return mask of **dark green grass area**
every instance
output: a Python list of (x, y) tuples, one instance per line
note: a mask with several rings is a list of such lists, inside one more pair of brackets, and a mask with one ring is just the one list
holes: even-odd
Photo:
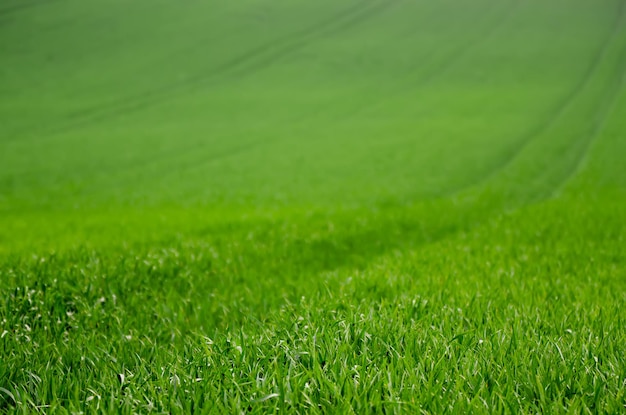
[(304, 0), (180, 1), (163, 0), (0, 0), (0, 413), (620, 413), (626, 410), (626, 162), (626, 3), (621, 0), (552, 0), (548, 1)]

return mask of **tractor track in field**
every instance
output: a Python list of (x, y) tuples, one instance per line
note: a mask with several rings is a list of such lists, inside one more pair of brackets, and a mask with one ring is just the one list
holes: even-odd
[[(105, 174), (113, 172), (118, 172), (122, 168), (124, 172), (135, 171), (139, 171), (143, 168), (149, 166), (156, 165), (165, 160), (169, 160), (166, 167), (177, 166), (171, 160), (179, 160), (192, 155), (196, 156), (190, 162), (179, 166), (182, 169), (188, 170), (196, 168), (201, 165), (210, 164), (257, 148), (262, 145), (281, 140), (277, 137), (265, 137), (261, 139), (252, 140), (234, 147), (217, 151), (213, 154), (202, 153), (208, 148), (206, 143), (198, 143), (185, 146), (179, 149), (164, 149), (159, 151), (148, 157), (137, 159), (133, 159), (127, 162), (119, 163), (107, 163), (100, 166), (97, 171)], [(58, 173), (58, 170), (43, 169), (38, 171), (30, 170), (27, 172), (20, 172), (11, 176), (11, 179), (35, 178), (42, 175), (53, 174)], [(161, 176), (169, 176), (175, 173), (175, 171), (165, 170)], [(295, 117), (295, 121), (306, 119), (306, 116)], [(10, 180), (6, 177), (0, 180)]]
[[(470, 39), (454, 48), (447, 55), (445, 59), (436, 66), (428, 70), (426, 74), (414, 79), (411, 83), (398, 83), (395, 89), (389, 92), (380, 100), (373, 102), (364, 102), (364, 104), (354, 109), (346, 118), (351, 119), (360, 115), (364, 112), (382, 108), (389, 102), (402, 93), (410, 89), (422, 88), (430, 84), (440, 76), (453, 68), (475, 48), (491, 39), (497, 32), (505, 26), (508, 20), (513, 14), (520, 1), (513, 0), (509, 6), (500, 14), (496, 14), (497, 23), (489, 27), (476, 38)], [(409, 72), (416, 69), (421, 65), (410, 67)]]
[[(620, 70), (615, 79), (612, 80), (607, 87), (598, 111), (595, 115), (594, 120), (589, 133), (583, 136), (582, 145), (583, 149), (577, 157), (575, 162), (567, 173), (545, 198), (553, 198), (558, 197), (569, 182), (581, 172), (589, 156), (591, 149), (604, 129), (614, 109), (626, 83), (626, 47), (622, 47), (623, 51), (619, 57), (618, 62)], [(617, 24), (614, 27), (611, 35), (612, 39), (619, 39), (618, 34), (620, 31), (620, 23), (626, 22), (626, 0), (622, 0)], [(607, 53), (607, 49), (603, 52), (603, 58)]]
[[(438, 198), (454, 195), (464, 190), (482, 185), (508, 168), (520, 155), (526, 147), (539, 136), (548, 131), (558, 122), (578, 98), (592, 80), (600, 65), (605, 58), (620, 30), (620, 24), (623, 20), (625, 2), (622, 1), (620, 11), (611, 31), (601, 44), (588, 67), (581, 78), (557, 105), (544, 122), (527, 134), (512, 151), (508, 152), (505, 159), (484, 175), (477, 181), (459, 188), (437, 195)], [(590, 133), (581, 135), (572, 145), (578, 147), (575, 151), (577, 155), (572, 166), (567, 168), (567, 172), (549, 193), (539, 196), (540, 201), (557, 195), (562, 189), (581, 169), (593, 143), (601, 133), (604, 126), (611, 113), (617, 99), (623, 86), (624, 79), (620, 78), (616, 82), (607, 84), (604, 88), (603, 98), (598, 106), (599, 110), (595, 113)], [(192, 169), (205, 164), (209, 164), (221, 159), (231, 157), (266, 143), (266, 139), (218, 152), (213, 155), (208, 154), (204, 157), (195, 157), (191, 164), (185, 165), (185, 170)], [(147, 165), (162, 159), (169, 159), (172, 155), (171, 151), (165, 150), (155, 158), (140, 161), (139, 165)], [(199, 148), (194, 145), (175, 152), (175, 156), (194, 154)], [(545, 172), (539, 177), (550, 176), (552, 171), (559, 170), (558, 166)], [(176, 172), (164, 171), (165, 176), (170, 176)], [(109, 165), (109, 169), (115, 169), (120, 166)], [(624, 60), (625, 56), (619, 59)]]
[[(474, 221), (457, 221), (445, 222), (430, 229), (426, 228), (418, 239), (405, 244), (388, 244), (381, 246), (372, 246), (359, 250), (358, 254), (372, 259), (360, 265), (362, 267), (366, 266), (395, 249), (414, 249), (435, 244), (453, 237), (462, 232), (467, 232), (484, 227), (493, 216), (508, 211), (514, 211), (529, 205), (556, 198), (570, 181), (582, 170), (591, 148), (602, 132), (615, 107), (620, 96), (626, 88), (626, 47), (622, 50), (618, 57), (616, 75), (606, 83), (591, 125), (589, 133), (582, 133), (568, 149), (574, 146), (575, 155), (571, 166), (566, 169), (564, 174), (545, 192), (539, 193), (538, 197), (520, 201), (508, 207), (495, 205), (487, 206), (485, 210), (475, 208), (474, 201), (465, 208), (460, 208), (459, 214), (472, 216), (472, 212), (477, 212)], [(618, 15), (610, 33), (602, 43), (591, 64), (581, 79), (559, 104), (551, 117), (539, 128), (542, 132), (550, 128), (567, 110), (590, 82), (602, 62), (606, 57), (613, 43), (618, 37), (622, 23), (626, 17), (626, 1), (622, 1)], [(348, 242), (366, 240), (363, 233), (357, 233), (343, 237), (342, 242), (352, 246)], [(338, 261), (330, 270), (335, 270), (345, 266), (358, 266), (347, 261)], [(540, 182), (557, 170), (559, 166), (535, 178), (535, 182)], [(421, 224), (408, 222), (401, 225), (407, 228)], [(448, 200), (445, 196), (430, 200), (434, 202)], [(343, 252), (338, 252), (335, 256), (346, 256)], [(529, 138), (531, 140), (541, 132)], [(517, 157), (518, 151), (512, 157)], [(463, 188), (475, 187), (471, 185)], [(320, 272), (327, 272), (326, 268)], [(494, 175), (500, 171), (494, 171)]]
[[(364, 10), (362, 1), (355, 6), (345, 10), (324, 23), (324, 28), (333, 25), (333, 34), (347, 28), (346, 24), (352, 26), (357, 24), (371, 16), (392, 6), (396, 2), (371, 2), (372, 5)], [(169, 150), (165, 150), (150, 158), (142, 161), (132, 163), (133, 170), (138, 166), (145, 166), (153, 164), (163, 159), (194, 154), (198, 151), (199, 147), (195, 145), (186, 147), (173, 153)], [(204, 164), (211, 163), (223, 158), (231, 156), (257, 147), (267, 141), (250, 143), (245, 146), (239, 146), (236, 150), (219, 152), (216, 156), (205, 157), (192, 163), (191, 168)], [(308, 34), (306, 40), (298, 37), (297, 41), (290, 42), (289, 45), (293, 47), (296, 43), (301, 46), (303, 39), (307, 44), (313, 40), (311, 36), (313, 33), (316, 37), (332, 34), (326, 31), (321, 34), (320, 30), (309, 29), (299, 32), (301, 34)], [(240, 61), (248, 55), (242, 55), (222, 65), (223, 69), (237, 68), (236, 62)], [(243, 60), (247, 61), (261, 53), (272, 48), (273, 43), (264, 45), (262, 49), (248, 59)], [(105, 168), (105, 171), (118, 170), (120, 165), (110, 165)], [(94, 119), (90, 118), (79, 124), (72, 124), (72, 127), (87, 124)], [(336, 22), (346, 23), (340, 26), (335, 27)], [(48, 133), (62, 132), (63, 130), (48, 131)], [(220, 74), (228, 72), (225, 70), (221, 70)], [(115, 112), (119, 114), (124, 112), (119, 110)], [(20, 174), (19, 177), (24, 177), (24, 174)], [(109, 116), (113, 113), (105, 113)]]
[(608, 93), (606, 93), (600, 106), (600, 110), (596, 113), (595, 120), (592, 125), (588, 134), (585, 134), (573, 144), (578, 148), (574, 149), (577, 153), (574, 161), (563, 176), (545, 194), (540, 197), (540, 200), (551, 199), (559, 196), (570, 181), (580, 173), (589, 157), (589, 154), (594, 144), (603, 131), (615, 107), (619, 97), (623, 91), (626, 83), (626, 70), (620, 79), (615, 80), (616, 82), (608, 88)]
[(68, 114), (69, 122), (46, 128), (13, 133), (13, 138), (4, 141), (16, 141), (22, 139), (22, 135), (32, 136), (29, 141), (34, 141), (32, 137), (36, 133), (38, 138), (42, 140), (41, 134), (52, 135), (65, 132), (72, 129), (117, 116), (133, 113), (150, 107), (182, 93), (191, 91), (212, 81), (217, 82), (225, 77), (234, 77), (243, 78), (266, 68), (289, 55), (307, 46), (317, 39), (336, 34), (358, 25), (397, 4), (397, 1), (389, 1), (363, 0), (358, 3), (317, 24), (269, 43), (264, 44), (253, 50), (241, 54), (215, 67), (210, 71), (200, 73), (177, 82), (173, 82), (152, 90), (125, 97), (106, 103)]
[(15, 4), (13, 4), (4, 7), (0, 7), (0, 19), (12, 16), (12, 14), (46, 5), (52, 2), (57, 2), (60, 0), (33, 0), (29, 1), (23, 0), (16, 0)]
[[(238, 156), (254, 150), (264, 145), (283, 140), (282, 138), (274, 136), (251, 140), (233, 147), (216, 152), (212, 154), (202, 152), (205, 146), (201, 145), (196, 145), (188, 146), (174, 153), (175, 160), (179, 160), (190, 155), (195, 155), (192, 159), (183, 164), (178, 164), (172, 163), (172, 152), (165, 150), (161, 152), (155, 157), (144, 158), (138, 162), (127, 163), (126, 167), (130, 166), (133, 171), (137, 172), (142, 168), (151, 165), (157, 165), (160, 161), (169, 160), (168, 165), (176, 167), (176, 169), (159, 169), (159, 176), (151, 176), (159, 180), (172, 176), (182, 171), (187, 173), (226, 159)], [(134, 174), (131, 178), (121, 176), (107, 182), (107, 186), (99, 186), (100, 190), (116, 185), (120, 179), (124, 179), (125, 184), (137, 182), (140, 178), (138, 174)], [(108, 165), (105, 170), (100, 169), (101, 172), (119, 171), (120, 165)], [(306, 116), (302, 116), (295, 119), (299, 120), (306, 119)]]
[[(626, 15), (626, 1), (623, 1), (615, 19), (611, 30), (594, 55), (590, 64), (579, 81), (574, 86), (556, 106), (548, 113), (548, 117), (536, 127), (516, 141), (517, 145), (514, 146), (501, 161), (475, 181), (446, 191), (437, 195), (437, 197), (447, 197), (457, 195), (469, 189), (479, 187), (486, 184), (510, 167), (521, 155), (526, 148), (539, 137), (551, 129), (562, 117), (573, 104), (591, 81), (605, 58), (613, 42), (617, 37), (621, 23)], [(615, 88), (606, 88), (611, 90), (605, 96), (605, 101), (608, 95), (616, 95)], [(595, 125), (594, 130), (598, 128), (598, 120)], [(596, 131), (591, 135), (597, 135), (600, 131)], [(583, 153), (581, 159), (585, 158)]]
[[(184, 166), (186, 170), (195, 169), (200, 167), (220, 160), (229, 157), (234, 156), (255, 148), (263, 144), (280, 140), (280, 139), (273, 139), (264, 140), (258, 140), (248, 145), (238, 149), (238, 151), (227, 152), (221, 156), (215, 157), (202, 158)], [(483, 38), (492, 36), (504, 23), (504, 22), (491, 29), (488, 33), (471, 43), (474, 47), (485, 39)], [(453, 56), (453, 57), (448, 64), (441, 65), (444, 67), (453, 66), (459, 59)], [(187, 154), (193, 153), (195, 151), (195, 147), (188, 149)], [(464, 45), (459, 48), (459, 50), (467, 50), (468, 45)], [(507, 9), (507, 15), (509, 15), (513, 10)], [(437, 76), (437, 70), (433, 75)], [(167, 176), (172, 175), (171, 174), (164, 174)], [(166, 158), (169, 154), (165, 154)]]
[(60, 0), (35, 0), (29, 1), (21, 0), (17, 0), (17, 3), (2, 7), (0, 7), (0, 27), (6, 24), (10, 25), (16, 23), (15, 15), (19, 14), (20, 12), (38, 8), (46, 5), (51, 2)]
[[(565, 169), (564, 174), (559, 174), (558, 170), (562, 163), (558, 163), (554, 168), (535, 177), (532, 183), (542, 182), (547, 177), (557, 174), (558, 180), (543, 192), (539, 192), (536, 197), (517, 199), (502, 206), (489, 204), (482, 209), (475, 209), (475, 202), (471, 202), (464, 208), (459, 208), (459, 214), (472, 216), (472, 212), (476, 213), (473, 221), (456, 221), (446, 222), (431, 229), (426, 228), (417, 238), (405, 244), (389, 244), (377, 247), (371, 246), (357, 253), (373, 259), (359, 266), (366, 266), (395, 249), (414, 249), (435, 244), (453, 237), (462, 232), (467, 232), (484, 227), (491, 218), (502, 213), (516, 211), (521, 208), (558, 197), (567, 184), (581, 171), (594, 143), (601, 134), (616, 105), (619, 98), (626, 88), (626, 48), (623, 49), (618, 57), (618, 68), (615, 76), (606, 83), (589, 131), (581, 134), (567, 150), (574, 149), (574, 159), (564, 158), (565, 162), (574, 161)], [(590, 82), (615, 40), (619, 39), (620, 23), (626, 19), (626, 0), (621, 5), (620, 13), (611, 32), (602, 44), (594, 60), (581, 79), (561, 103), (547, 123), (551, 125), (566, 111)], [(341, 241), (348, 244), (352, 241), (366, 240), (364, 232), (345, 236)], [(330, 271), (346, 266), (352, 266), (351, 262), (338, 262)], [(429, 200), (433, 203), (446, 200), (451, 194)], [(419, 225), (419, 221), (412, 222), (401, 223), (406, 228)]]
[[(141, 174), (141, 168), (151, 164), (152, 160), (143, 160), (148, 162), (132, 166), (133, 168), (128, 176), (129, 170), (124, 170), (120, 176), (104, 181), (96, 187), (91, 186), (88, 191), (82, 191), (80, 195), (91, 195), (109, 189), (117, 187), (122, 180), (125, 185), (139, 182), (144, 180)], [(217, 151), (212, 154), (205, 154), (202, 158), (202, 162), (208, 164), (231, 157), (238, 155), (254, 148), (258, 147), (259, 143), (244, 143), (231, 148)], [(159, 169), (161, 174), (149, 176), (153, 179), (149, 182), (152, 182), (161, 180), (165, 177), (169, 177), (178, 174), (186, 174), (190, 167), (188, 166), (177, 166), (177, 169)], [(117, 171), (116, 165), (110, 165), (104, 172)], [(198, 150), (195, 146), (194, 150), (189, 152), (190, 154)]]

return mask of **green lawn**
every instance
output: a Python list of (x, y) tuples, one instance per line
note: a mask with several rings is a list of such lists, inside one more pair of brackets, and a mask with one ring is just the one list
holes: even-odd
[(626, 411), (626, 237), (626, 0), (0, 0), (0, 413), (620, 413)]

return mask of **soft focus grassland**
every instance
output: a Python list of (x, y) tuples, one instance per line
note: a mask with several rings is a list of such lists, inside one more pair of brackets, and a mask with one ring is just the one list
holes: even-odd
[(0, 0), (0, 413), (266, 413), (270, 412), (355, 413), (618, 413), (626, 411), (626, 125), (626, 4), (621, 0), (440, 1), (410, 0), (244, 0), (240, 1)]

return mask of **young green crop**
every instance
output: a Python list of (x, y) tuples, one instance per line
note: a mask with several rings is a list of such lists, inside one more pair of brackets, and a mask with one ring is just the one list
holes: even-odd
[(441, 1), (363, 0), (195, 2), (96, 0), (0, 4), (0, 118), (0, 413), (618, 413), (626, 411), (626, 324), (621, 312), (626, 305), (626, 140), (626, 3), (622, 0)]

